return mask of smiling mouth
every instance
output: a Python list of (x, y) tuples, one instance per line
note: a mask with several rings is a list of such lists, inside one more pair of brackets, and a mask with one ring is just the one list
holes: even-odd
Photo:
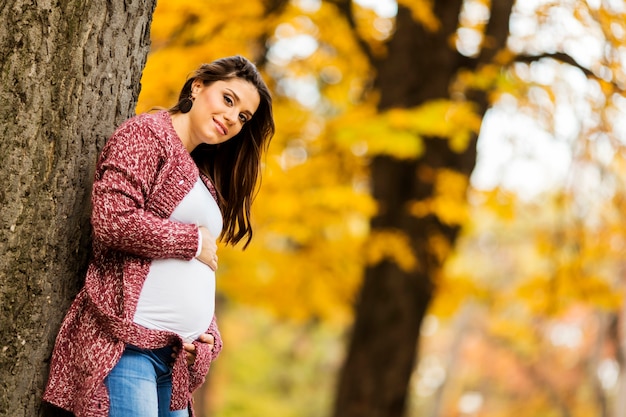
[(217, 127), (219, 132), (223, 135), (225, 135), (228, 133), (228, 129), (221, 123), (217, 120), (214, 119), (214, 121)]

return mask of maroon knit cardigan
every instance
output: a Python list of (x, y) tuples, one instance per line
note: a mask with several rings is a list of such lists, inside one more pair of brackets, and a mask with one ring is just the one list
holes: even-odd
[[(141, 290), (152, 260), (165, 258), (192, 259), (197, 252), (199, 233), (197, 225), (179, 223), (169, 220), (171, 213), (193, 186), (199, 174), (197, 167), (174, 130), (169, 113), (163, 111), (153, 114), (143, 114), (130, 119), (120, 126), (105, 145), (98, 161), (92, 195), (93, 257), (89, 265), (84, 286), (73, 302), (63, 322), (55, 343), (44, 400), (72, 412), (78, 417), (108, 417), (109, 401), (104, 379), (119, 360), (127, 343), (146, 349), (153, 349), (172, 344), (182, 350), (182, 339), (174, 333), (147, 329), (132, 323)], [(171, 410), (190, 409), (193, 414), (191, 393), (203, 383), (210, 365), (222, 349), (222, 341), (214, 318), (207, 332), (215, 337), (215, 346), (212, 352), (206, 343), (194, 342), (197, 352), (195, 364), (188, 368), (184, 355), (178, 355), (173, 367)], [(205, 176), (200, 175), (214, 195), (214, 187)]]

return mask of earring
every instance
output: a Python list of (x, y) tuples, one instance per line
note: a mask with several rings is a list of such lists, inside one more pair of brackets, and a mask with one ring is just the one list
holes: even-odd
[(191, 109), (193, 104), (193, 100), (191, 96), (181, 100), (179, 104), (179, 108), (182, 114), (183, 113), (188, 113)]

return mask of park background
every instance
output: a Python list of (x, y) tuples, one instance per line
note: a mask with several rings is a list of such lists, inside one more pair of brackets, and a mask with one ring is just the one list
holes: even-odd
[[(262, 185), (254, 210), (255, 238), (247, 251), (220, 249), (218, 314), (226, 346), (197, 401), (210, 416), (330, 416), (365, 269), (384, 261), (410, 272), (424, 263), (413, 254), (411, 233), (420, 235), (425, 247), (441, 264), (427, 273), (434, 286), (419, 332), (418, 361), (409, 378), (407, 410), (408, 416), (624, 416), (616, 407), (624, 395), (621, 306), (624, 262), (624, 123), (625, 3), (618, 1), (517, 1), (509, 16), (493, 13), (495, 1), (471, 0), (462, 2), (378, 1), (203, 2), (159, 0), (151, 31), (152, 46), (143, 76), (138, 111), (175, 103), (180, 82), (197, 63), (239, 53), (256, 61), (274, 92), (277, 131), (264, 164)], [(432, 216), (444, 227), (458, 230), (458, 238), (422, 222), (418, 228), (403, 228), (403, 222), (372, 226), (370, 220), (386, 203), (384, 190), (372, 196), (372, 159), (422, 160), (411, 168), (420, 181), (433, 184), (429, 195), (412, 194), (413, 180), (400, 173), (380, 181), (379, 187), (396, 189), (404, 209), (417, 218)], [(411, 91), (397, 92), (413, 72), (419, 79), (406, 90), (434, 85), (449, 68), (415, 64), (410, 60), (438, 62), (438, 48), (451, 48), (470, 61), (500, 39), (486, 31), (490, 19), (509, 19), (504, 48), (476, 66), (460, 67), (446, 79), (446, 95), (414, 94), (423, 100), (410, 100)], [(445, 30), (452, 7), (462, 3), (455, 30), (446, 34), (446, 43), (415, 42), (411, 50), (396, 47), (398, 13), (408, 14), (426, 37)], [(473, 171), (427, 157), (427, 140), (443, 141), (453, 153), (464, 154), (477, 134), (477, 162)], [(363, 341), (374, 344), (387, 337), (384, 327), (374, 328)], [(394, 354), (394, 349), (382, 349), (370, 359), (386, 364)], [(486, 107), (472, 103), (473, 89), (483, 92)], [(397, 78), (380, 82), (386, 71)], [(397, 279), (380, 273), (379, 279)]]
[(626, 237), (626, 124), (626, 2), (618, 0), (183, 0), (87, 2), (8, 0), (0, 3), (0, 124), (4, 143), (0, 150), (0, 354), (0, 416), (61, 415), (40, 406), (50, 352), (61, 319), (81, 283), (89, 253), (88, 197), (96, 156), (113, 129), (133, 113), (173, 105), (182, 82), (199, 63), (238, 53), (256, 62), (274, 94), (277, 131), (263, 165), (263, 180), (253, 208), (254, 238), (248, 249), (220, 247), (217, 311), (225, 347), (195, 399), (198, 416), (267, 417), (498, 417), (524, 415), (540, 417), (626, 417), (626, 324), (623, 308)]

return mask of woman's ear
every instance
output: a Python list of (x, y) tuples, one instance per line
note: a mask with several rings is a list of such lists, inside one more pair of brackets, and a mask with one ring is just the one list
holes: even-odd
[(191, 93), (194, 95), (199, 93), (203, 86), (203, 84), (201, 80), (196, 79), (196, 80), (193, 81), (191, 87)]

